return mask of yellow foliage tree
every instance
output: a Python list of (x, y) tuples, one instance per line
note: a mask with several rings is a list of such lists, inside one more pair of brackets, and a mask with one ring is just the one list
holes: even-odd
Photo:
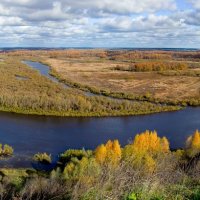
[(114, 141), (109, 140), (105, 145), (103, 144), (97, 147), (95, 151), (95, 158), (97, 162), (101, 164), (106, 163), (110, 163), (114, 165), (118, 163), (121, 158), (121, 154), (122, 154), (120, 145), (118, 140), (114, 140)]
[(148, 130), (144, 132), (135, 136), (133, 143), (126, 146), (125, 147), (123, 151), (123, 158), (128, 161), (131, 161), (134, 166), (140, 166), (144, 167), (149, 171), (153, 171), (156, 167), (156, 160), (158, 156), (158, 155), (162, 154), (167, 153), (170, 151), (169, 147), (169, 143), (166, 137), (161, 138), (159, 137), (158, 136), (156, 131), (150, 131)]
[(152, 132), (147, 130), (143, 133), (136, 135), (135, 139), (134, 140), (132, 145), (134, 153), (135, 152), (141, 152), (146, 153), (147, 151), (152, 153), (159, 152), (168, 152), (169, 150), (169, 143), (165, 136), (162, 138), (158, 137), (157, 132), (155, 131)]
[(103, 143), (102, 145), (98, 146), (95, 151), (95, 158), (98, 163), (103, 164), (105, 161), (107, 154), (107, 149)]
[(194, 156), (196, 154), (200, 152), (200, 132), (197, 130), (196, 130), (193, 135), (188, 137), (186, 143), (187, 154), (190, 156)]
[(162, 147), (162, 151), (165, 152), (169, 152), (170, 148), (169, 150), (169, 142), (166, 137), (164, 137), (161, 139)]

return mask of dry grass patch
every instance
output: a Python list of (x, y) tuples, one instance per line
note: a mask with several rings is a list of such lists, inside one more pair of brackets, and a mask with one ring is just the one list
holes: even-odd
[[(112, 69), (120, 63), (113, 61), (105, 61), (101, 63), (93, 62), (88, 63), (80, 62), (76, 59), (76, 62), (72, 62), (73, 59), (64, 60), (54, 59), (48, 59), (44, 61), (53, 67), (52, 68), (62, 75), (65, 79), (85, 85), (102, 89), (109, 90), (115, 92), (122, 92), (140, 95), (144, 95), (147, 93), (152, 93), (153, 97), (165, 100), (171, 99), (176, 100), (182, 100), (190, 98), (200, 98), (200, 77), (184, 76), (165, 76), (156, 72), (134, 72), (116, 71)], [(124, 66), (129, 64), (123, 63)]]

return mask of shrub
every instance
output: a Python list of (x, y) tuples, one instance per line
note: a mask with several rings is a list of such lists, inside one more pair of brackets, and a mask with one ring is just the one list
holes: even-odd
[(5, 143), (3, 150), (3, 154), (8, 156), (12, 155), (14, 151), (12, 147), (6, 144)]
[(6, 144), (3, 146), (1, 143), (0, 145), (0, 156), (9, 156), (13, 155), (14, 150), (13, 149), (12, 147)]
[(136, 194), (135, 193), (131, 193), (127, 196), (126, 200), (137, 200)]
[(187, 154), (191, 157), (195, 156), (196, 154), (200, 152), (200, 133), (197, 129), (193, 135), (188, 137), (186, 143)]
[(80, 150), (76, 150), (70, 149), (66, 151), (60, 155), (59, 161), (64, 165), (68, 163), (73, 159), (76, 158), (77, 160), (81, 160), (84, 157), (88, 158), (92, 156), (92, 151)]
[(33, 160), (34, 160), (38, 162), (46, 164), (50, 164), (52, 162), (51, 155), (49, 155), (46, 153), (38, 153), (34, 155)]
[(147, 63), (136, 63), (132, 65), (130, 65), (129, 70), (132, 71), (140, 72), (141, 70), (142, 72), (149, 71), (157, 71), (174, 70), (184, 70), (188, 69), (188, 65), (184, 63), (172, 62), (147, 62), (149, 63), (145, 62)]

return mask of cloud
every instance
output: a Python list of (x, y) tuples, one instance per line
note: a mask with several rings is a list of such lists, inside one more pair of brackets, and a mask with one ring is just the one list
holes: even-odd
[(73, 0), (75, 1), (67, 0), (61, 0), (57, 1), (51, 0), (46, 1), (34, 0), (1, 0), (1, 4), (8, 6), (15, 7), (23, 7), (39, 9), (45, 10), (46, 9), (50, 9), (54, 3), (61, 3), (63, 8), (68, 7), (72, 8), (70, 9), (74, 11), (76, 11), (75, 10), (80, 12), (85, 10), (100, 10), (105, 12), (114, 13), (122, 13), (124, 14), (131, 13), (152, 12), (165, 9), (166, 10), (173, 10), (176, 8), (176, 4), (175, 0), (144, 0), (140, 1), (136, 0), (124, 0), (116, 2), (116, 0), (84, 0)]
[(71, 17), (67, 13), (62, 10), (62, 6), (60, 2), (53, 2), (52, 6), (53, 7), (48, 9), (42, 10), (35, 10), (29, 14), (25, 14), (21, 17), (23, 17), (27, 20), (34, 21), (57, 21), (69, 19)]
[(186, 16), (185, 20), (185, 23), (189, 25), (198, 26), (200, 26), (200, 13), (198, 12), (193, 11), (186, 13), (187, 18)]
[(150, 12), (154, 12), (160, 10), (173, 10), (176, 8), (176, 4), (174, 0), (164, 0), (166, 1), (160, 0), (144, 0), (140, 1), (136, 0), (124, 0), (116, 2), (116, 0), (100, 0), (102, 1), (96, 0), (83, 0), (85, 1), (79, 0), (74, 1), (68, 0), (63, 0), (62, 2), (63, 6), (68, 5), (69, 5), (72, 10), (88, 10), (88, 12), (95, 10), (96, 11), (101, 11), (105, 13), (126, 14), (135, 13)]
[[(197, 45), (200, 37), (200, 13), (200, 0), (180, 0), (189, 2), (193, 7), (187, 7), (183, 10), (178, 7), (178, 0), (140, 0), (123, 0), (119, 1), (113, 0), (50, 0), (46, 1), (36, 0), (0, 0), (0, 44), (3, 46), (9, 45), (20, 46), (75, 46), (123, 46), (152, 47), (159, 46), (168, 46)], [(183, 43), (187, 40), (187, 44)]]
[(146, 16), (128, 17), (118, 17), (110, 19), (107, 19), (102, 22), (102, 26), (104, 27), (105, 31), (122, 32), (137, 32), (153, 30), (155, 31), (159, 29), (169, 29), (173, 30), (175, 28), (180, 28), (183, 24), (182, 25), (183, 21), (181, 20), (175, 20), (169, 17), (164, 15), (162, 16), (157, 16), (153, 14), (149, 14), (151, 15)]
[[(116, 0), (77, 0), (73, 1), (69, 0), (61, 0), (57, 1), (51, 0), (46, 1), (34, 0), (1, 0), (0, 5), (0, 10), (7, 10), (7, 12), (14, 16), (21, 17), (27, 20), (40, 21), (48, 20), (49, 21), (55, 21), (67, 19), (70, 17), (77, 18), (82, 16), (93, 17), (99, 17), (116, 14), (123, 15), (137, 14), (147, 12), (154, 12), (162, 10), (176, 10), (176, 5), (175, 0), (144, 0), (140, 1), (136, 0), (124, 0), (116, 2)], [(3, 12), (0, 12), (1, 16)]]
[(200, 0), (188, 0), (193, 6), (195, 9), (200, 10)]
[(12, 17), (0, 16), (0, 26), (20, 26), (25, 25), (25, 21), (24, 23), (23, 21), (21, 18), (17, 17)]

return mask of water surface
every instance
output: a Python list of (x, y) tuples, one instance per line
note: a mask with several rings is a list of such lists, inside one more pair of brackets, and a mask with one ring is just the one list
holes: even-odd
[(41, 63), (37, 62), (29, 61), (23, 61), (23, 63), (29, 66), (34, 69), (35, 69), (39, 71), (41, 75), (45, 76), (54, 82), (59, 83), (58, 79), (53, 76), (49, 74), (50, 70), (50, 67)]
[[(36, 116), (30, 116), (8, 113), (0, 113), (0, 137), (1, 143), (7, 143), (14, 147), (16, 156), (10, 160), (7, 164), (18, 166), (29, 166), (30, 164), (28, 157), (38, 152), (45, 152), (50, 153), (54, 156), (63, 151), (70, 148), (80, 149), (82, 148), (89, 149), (93, 149), (98, 145), (105, 142), (110, 139), (118, 139), (122, 145), (122, 146), (128, 143), (136, 134), (146, 130), (157, 130), (160, 137), (161, 136), (166, 136), (169, 140), (172, 148), (179, 148), (184, 147), (185, 139), (197, 129), (200, 129), (200, 108), (187, 108), (185, 110), (148, 115), (139, 116), (117, 117), (107, 117), (75, 118), (54, 117)], [(5, 161), (0, 161), (0, 166), (5, 164)]]

